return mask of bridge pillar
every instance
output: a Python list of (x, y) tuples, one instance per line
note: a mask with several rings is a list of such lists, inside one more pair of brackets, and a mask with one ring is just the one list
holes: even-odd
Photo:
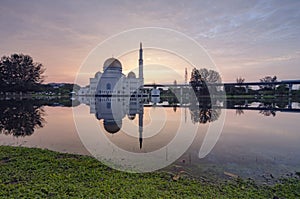
[(246, 88), (246, 94), (248, 94), (249, 90), (249, 85), (246, 85), (245, 90)]
[(246, 98), (245, 103), (245, 107), (248, 107), (249, 103), (248, 105), (248, 100)]
[(180, 103), (182, 106), (183, 100), (183, 87), (181, 85), (180, 90)]
[(293, 84), (291, 82), (289, 85), (289, 96), (293, 95), (292, 94), (292, 88)]

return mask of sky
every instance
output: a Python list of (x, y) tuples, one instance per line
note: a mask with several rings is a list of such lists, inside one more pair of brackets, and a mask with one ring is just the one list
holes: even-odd
[[(235, 82), (237, 77), (243, 77), (248, 81), (257, 81), (261, 78), (268, 75), (276, 75), (279, 80), (288, 79), (300, 79), (300, 1), (296, 0), (276, 1), (246, 1), (242, 0), (210, 1), (192, 0), (188, 1), (176, 0), (147, 0), (143, 1), (135, 0), (125, 0), (121, 1), (111, 0), (97, 0), (93, 1), (75, 0), (53, 0), (49, 1), (39, 0), (0, 0), (0, 56), (16, 53), (30, 54), (34, 60), (43, 64), (46, 68), (45, 77), (45, 82), (74, 82), (80, 67), (91, 51), (100, 43), (114, 35), (130, 29), (148, 27), (158, 27), (171, 29), (183, 33), (197, 42), (206, 50), (217, 67), (222, 77), (223, 82)], [(148, 52), (150, 57), (145, 58), (144, 64), (147, 64), (147, 60), (154, 59), (159, 53)], [(101, 64), (106, 60), (99, 60), (99, 70), (103, 70)], [(120, 59), (125, 63), (129, 63), (124, 57)], [(169, 65), (176, 64), (171, 61)]]

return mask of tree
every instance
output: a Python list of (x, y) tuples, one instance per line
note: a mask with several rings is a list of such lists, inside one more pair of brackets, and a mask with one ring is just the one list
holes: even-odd
[[(244, 87), (240, 85), (236, 87), (234, 87), (236, 95), (237, 94), (242, 94), (246, 93), (246, 87)], [(237, 84), (241, 84), (245, 82), (245, 78), (239, 77), (236, 79)]]
[(38, 84), (42, 83), (44, 78), (42, 75), (45, 70), (41, 63), (34, 62), (32, 58), (28, 55), (20, 54), (13, 54), (10, 56), (3, 56), (0, 60), (0, 84), (1, 90), (6, 91), (32, 91)]
[(284, 84), (279, 85), (276, 89), (276, 93), (279, 94), (283, 95), (287, 95), (289, 91), (289, 89), (288, 85)]
[(239, 84), (241, 84), (245, 82), (245, 78), (239, 77), (236, 79), (236, 82)]
[(202, 80), (202, 78), (200, 74), (200, 71), (195, 68), (194, 68), (191, 73), (190, 83), (191, 82), (201, 82)]
[(265, 83), (270, 83), (272, 84), (268, 84), (260, 85), (260, 89), (271, 90), (273, 90), (275, 87), (275, 85), (271, 83), (277, 82), (277, 78), (276, 76), (272, 77), (270, 76), (267, 76), (263, 77), (261, 80), (260, 78), (260, 82)]
[(199, 70), (195, 68), (192, 70), (190, 82), (197, 82), (214, 83), (219, 83), (221, 82), (221, 78), (220, 74), (216, 71), (212, 70), (208, 70), (205, 68)]
[(204, 95), (208, 95), (209, 93), (207, 86), (204, 80), (200, 74), (200, 71), (198, 69), (194, 68), (191, 73), (190, 83), (196, 95), (197, 96)]
[(196, 95), (208, 95), (210, 91), (211, 92), (215, 93), (217, 91), (217, 87), (212, 85), (208, 89), (208, 84), (219, 83), (221, 82), (221, 78), (220, 74), (216, 71), (212, 70), (208, 70), (204, 68), (199, 70), (195, 68), (192, 71), (191, 76), (190, 83), (193, 88), (194, 92), (195, 90)]
[(201, 69), (200, 68), (199, 72), (203, 80), (204, 81), (208, 83), (219, 83), (221, 82), (221, 78), (220, 74), (216, 71), (212, 70), (208, 70), (205, 68)]

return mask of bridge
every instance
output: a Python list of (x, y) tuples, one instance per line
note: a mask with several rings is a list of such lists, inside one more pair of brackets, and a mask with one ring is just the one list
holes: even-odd
[[(224, 87), (222, 88), (229, 87), (236, 87), (234, 86), (240, 87), (244, 86), (246, 90), (246, 92), (247, 94), (249, 90), (249, 86), (262, 86), (266, 85), (270, 86), (283, 85), (288, 85), (289, 91), (289, 95), (291, 95), (293, 85), (300, 85), (300, 80), (281, 80), (283, 81), (269, 82), (253, 82), (233, 83), (207, 83), (206, 85), (209, 87)], [(144, 88), (161, 88), (165, 87), (170, 88), (180, 88), (182, 94), (182, 89), (185, 88), (189, 88), (192, 86), (189, 84), (144, 84)]]
[[(288, 108), (269, 107), (260, 107), (242, 106), (211, 106), (213, 107), (209, 109), (223, 109), (240, 110), (244, 110), (261, 111), (269, 111), (282, 112), (299, 113), (300, 113), (300, 108), (293, 108), (290, 106), (286, 107)], [(189, 104), (179, 105), (158, 105), (148, 104), (144, 104), (144, 107), (154, 107), (152, 106), (159, 107), (172, 107), (177, 106), (175, 107), (189, 108), (190, 106)], [(201, 106), (198, 108), (201, 109)]]

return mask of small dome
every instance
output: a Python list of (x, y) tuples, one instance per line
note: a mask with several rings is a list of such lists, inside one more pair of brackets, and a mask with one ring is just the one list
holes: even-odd
[(136, 77), (135, 73), (131, 71), (131, 72), (128, 73), (127, 77), (130, 78), (136, 78)]
[(109, 68), (113, 68), (117, 69), (122, 70), (122, 66), (121, 62), (117, 59), (113, 58), (110, 58), (106, 60), (103, 65), (103, 69), (104, 71)]
[(99, 79), (102, 74), (101, 72), (97, 72), (94, 77), (94, 78)]
[(120, 128), (122, 125), (122, 121), (117, 122), (113, 120), (112, 121), (110, 120), (108, 121), (104, 120), (104, 128), (108, 133), (113, 134), (117, 133), (120, 129)]

